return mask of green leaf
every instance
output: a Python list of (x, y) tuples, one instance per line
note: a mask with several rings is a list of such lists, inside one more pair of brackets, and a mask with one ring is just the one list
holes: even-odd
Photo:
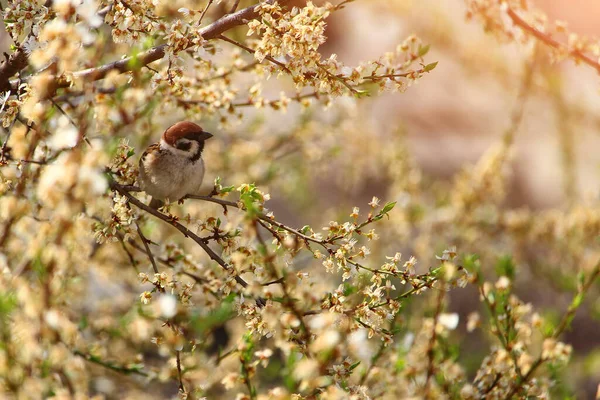
[(516, 270), (516, 266), (511, 255), (504, 255), (506, 256), (501, 256), (498, 260), (496, 264), (496, 273), (500, 276), (504, 276), (508, 277), (511, 281), (514, 280)]
[(235, 187), (232, 184), (231, 186), (223, 187), (220, 189), (219, 193), (224, 194), (224, 193), (228, 193), (234, 190)]
[(310, 230), (310, 226), (308, 225), (306, 225), (302, 227), (299, 231), (300, 232), (303, 234), (305, 234), (309, 232)]
[(347, 282), (346, 281), (343, 285), (343, 295), (345, 296), (349, 296), (353, 294), (358, 292), (358, 288), (352, 285)]
[(0, 293), (0, 317), (8, 316), (13, 310), (17, 305), (17, 298), (15, 293), (11, 291), (3, 293)]
[(385, 214), (392, 210), (395, 206), (397, 202), (389, 202), (385, 204), (383, 208), (380, 212), (380, 214)]
[(577, 281), (579, 285), (579, 286), (583, 286), (585, 283), (585, 273), (582, 271), (580, 271), (577, 275)]
[(354, 91), (354, 96), (357, 98), (369, 97), (370, 95), (370, 91), (361, 89), (356, 89), (355, 93)]
[(139, 50), (137, 49), (133, 49), (131, 54), (130, 55), (130, 60), (128, 61), (128, 65), (129, 69), (134, 70), (138, 70), (142, 68), (143, 66), (138, 56), (139, 54)]
[(426, 45), (424, 46), (420, 45), (418, 51), (418, 56), (421, 57), (422, 57), (427, 54), (430, 48), (430, 45)]
[(404, 370), (406, 367), (406, 361), (404, 357), (399, 357), (396, 362), (394, 367), (396, 372), (400, 372)]
[(349, 367), (349, 371), (353, 371), (354, 369), (360, 365), (361, 361), (357, 361), (357, 362), (353, 364)]
[(148, 35), (142, 44), (144, 50), (147, 50), (155, 46), (155, 40), (153, 37), (149, 36)]
[(424, 72), (429, 72), (433, 70), (437, 66), (438, 62), (434, 62), (426, 65), (425, 64), (424, 70), (423, 68)]
[(584, 293), (578, 293), (573, 299), (572, 303), (571, 304), (571, 309), (575, 309), (579, 308), (584, 298)]

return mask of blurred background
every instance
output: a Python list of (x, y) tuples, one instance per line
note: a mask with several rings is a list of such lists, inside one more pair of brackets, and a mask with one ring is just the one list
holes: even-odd
[[(317, 229), (332, 220), (345, 218), (356, 204), (365, 209), (372, 196), (399, 202), (400, 210), (382, 236), (389, 235), (372, 252), (391, 256), (397, 251), (418, 256), (421, 269), (430, 266), (442, 249), (457, 244), (459, 253), (479, 253), (484, 261), (494, 264), (500, 255), (511, 254), (519, 270), (515, 284), (516, 293), (549, 317), (562, 315), (572, 297), (572, 285), (564, 284), (565, 275), (574, 276), (578, 270), (592, 263), (600, 253), (592, 245), (597, 227), (561, 243), (560, 238), (538, 243), (534, 235), (520, 242), (510, 235), (477, 236), (482, 232), (444, 223), (444, 204), (451, 202), (453, 185), (462, 171), (478, 163), (489, 150), (503, 141), (503, 135), (512, 128), (514, 139), (505, 188), (499, 207), (513, 217), (525, 214), (529, 221), (551, 221), (557, 214), (597, 221), (600, 216), (598, 209), (600, 152), (600, 85), (596, 70), (567, 60), (552, 64), (543, 45), (506, 43), (491, 34), (486, 34), (478, 20), (467, 21), (465, 3), (458, 0), (358, 0), (328, 19), (327, 41), (321, 49), (325, 57), (335, 52), (345, 64), (354, 65), (392, 50), (412, 33), (431, 46), (427, 61), (439, 61), (437, 67), (402, 94), (388, 93), (365, 99), (337, 99), (327, 111), (316, 107), (307, 112), (292, 103), (287, 113), (245, 108), (241, 124), (228, 128), (232, 137), (245, 140), (244, 146), (256, 148), (253, 154), (260, 155), (263, 137), (296, 128), (301, 147), (299, 156), (294, 147), (272, 166), (242, 159), (237, 163), (249, 162), (246, 169), (234, 163), (221, 167), (216, 160), (229, 150), (227, 142), (210, 144), (207, 151), (207, 185), (219, 174), (227, 185), (252, 180), (266, 188), (273, 198), (268, 204), (278, 218), (294, 227), (309, 223)], [(600, 344), (598, 340), (600, 305), (596, 286), (563, 339), (574, 346), (574, 355), (564, 383), (581, 398), (592, 398), (600, 381)], [(532, 4), (547, 14), (549, 20), (565, 20), (572, 31), (589, 36), (599, 35), (600, 4), (583, 0), (539, 0)], [(448, 309), (459, 313), (463, 323), (479, 297), (475, 288), (453, 291)], [(290, 91), (291, 84), (271, 79), (264, 91), (264, 97), (277, 98), (281, 90)], [(483, 350), (485, 338), (460, 341), (465, 357)], [(261, 136), (244, 135), (259, 119)], [(4, 52), (10, 44), (3, 31), (0, 40)], [(533, 71), (525, 95), (521, 95), (528, 72)], [(515, 125), (512, 118), (521, 112), (523, 118)], [(563, 233), (552, 224), (554, 238)], [(146, 135), (157, 139), (159, 130)], [(324, 120), (332, 123), (321, 132)]]

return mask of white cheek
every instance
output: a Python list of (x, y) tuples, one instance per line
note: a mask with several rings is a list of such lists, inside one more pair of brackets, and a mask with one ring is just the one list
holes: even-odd
[(175, 155), (183, 157), (189, 157), (191, 153), (192, 154), (195, 154), (198, 148), (198, 143), (195, 141), (190, 141), (191, 146), (189, 150), (182, 150), (168, 144), (162, 139), (161, 138), (160, 144), (161, 148), (170, 152)]

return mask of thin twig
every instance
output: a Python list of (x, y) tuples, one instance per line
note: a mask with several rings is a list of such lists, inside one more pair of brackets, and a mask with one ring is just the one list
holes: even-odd
[(215, 1), (213, 0), (209, 0), (206, 6), (203, 10), (199, 19), (198, 24), (199, 25), (201, 24), (203, 19), (209, 8), (212, 4)]
[[(258, 217), (259, 219), (269, 223), (280, 228), (289, 232), (305, 240), (315, 242), (313, 243), (321, 244), (325, 243), (324, 241), (305, 235), (294, 229), (270, 218), (263, 214), (259, 214)], [(209, 196), (192, 195), (188, 195), (184, 197), (186, 198), (195, 199), (207, 201), (222, 205), (223, 206), (228, 206), (237, 208), (242, 209), (238, 203)]]
[(158, 274), (159, 272), (158, 268), (155, 261), (152, 253), (148, 244), (149, 240), (145, 237), (137, 221), (135, 221), (138, 234), (140, 237), (144, 246), (149, 259), (150, 259), (153, 268), (155, 273)]
[(138, 368), (132, 368), (119, 365), (109, 362), (103, 360), (96, 356), (89, 354), (84, 353), (78, 350), (74, 350), (73, 354), (83, 358), (88, 361), (120, 373), (128, 375), (131, 374), (137, 374), (142, 376), (149, 377), (148, 373)]
[[(233, 269), (207, 245), (206, 240), (200, 237), (183, 225), (174, 219), (146, 205), (132, 195), (119, 184), (112, 180), (111, 180), (110, 185), (111, 189), (117, 191), (124, 196), (128, 198), (130, 203), (174, 227), (181, 232), (184, 236), (192, 239), (199, 245), (212, 260), (216, 262), (225, 270), (229, 272), (233, 270)], [(237, 275), (234, 275), (234, 278), (244, 289), (249, 285), (244, 279)], [(265, 300), (260, 298), (256, 300), (260, 306), (264, 306)]]
[(129, 250), (125, 244), (123, 237), (119, 237), (120, 240), (119, 241), (123, 249), (127, 255), (131, 264), (138, 273), (139, 271), (139, 270), (137, 266), (137, 263), (134, 257)]
[(222, 360), (231, 355), (234, 354), (239, 351), (237, 347), (235, 347), (230, 350), (224, 353), (218, 355), (215, 363), (217, 367), (219, 365)]
[(234, 3), (231, 8), (229, 12), (229, 14), (230, 14), (234, 13), (237, 9), (238, 5), (239, 7), (240, 0), (235, 0)]
[[(227, 42), (236, 46), (250, 53), (254, 54), (256, 51), (246, 46), (242, 43), (236, 41), (225, 36), (221, 34), (217, 36), (217, 38)], [(293, 75), (292, 71), (283, 63), (276, 60), (272, 57), (268, 55), (264, 58), (286, 71), (288, 74)]]
[(279, 277), (276, 266), (273, 262), (273, 256), (269, 254), (268, 248), (266, 243), (262, 237), (259, 230), (257, 221), (255, 220), (254, 228), (256, 235), (256, 237), (260, 244), (263, 248), (265, 253), (264, 256), (265, 262), (271, 273), (282, 289), (284, 300), (283, 305), (287, 307), (298, 320), (303, 334), (304, 343), (306, 347), (306, 351), (308, 351), (308, 346), (312, 335), (303, 318), (304, 314), (300, 312), (296, 306), (295, 301), (292, 297), (286, 281), (285, 276)]
[(183, 383), (182, 372), (181, 368), (180, 351), (176, 351), (176, 362), (178, 375), (179, 389), (184, 395), (186, 391), (186, 390)]

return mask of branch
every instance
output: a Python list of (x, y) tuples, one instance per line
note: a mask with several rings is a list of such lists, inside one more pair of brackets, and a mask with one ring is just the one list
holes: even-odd
[(229, 12), (230, 14), (235, 12), (236, 11), (239, 4), (240, 0), (235, 0), (233, 5), (230, 11)]
[[(75, 72), (71, 75), (75, 79), (80, 79), (87, 82), (95, 81), (105, 78), (108, 73), (115, 70), (121, 73), (129, 72), (161, 59), (165, 56), (166, 44), (162, 44), (154, 47), (135, 56), (126, 57), (120, 60), (97, 67), (87, 69)], [(259, 15), (256, 9), (257, 5), (255, 4), (232, 14), (228, 14), (200, 30), (200, 35), (206, 40), (210, 40), (235, 27), (244, 24), (249, 20), (256, 19)], [(53, 88), (64, 88), (71, 86), (71, 80), (63, 76), (54, 76)], [(291, 0), (278, 0), (278, 4), (283, 5)], [(272, 4), (277, 0), (268, 0), (267, 3)], [(16, 87), (16, 83), (11, 82), (11, 86)], [(25, 55), (25, 63), (28, 57)], [(19, 71), (16, 69), (13, 74)], [(185, 50), (193, 45), (189, 45)]]
[(23, 48), (19, 48), (3, 62), (0, 66), (0, 92), (4, 92), (13, 89), (9, 78), (25, 68), (28, 64), (28, 56), (26, 52)]
[[(254, 54), (256, 51), (244, 45), (244, 44), (229, 38), (223, 35), (218, 35), (217, 38), (227, 42), (236, 46), (252, 54)], [(292, 71), (290, 71), (288, 67), (283, 63), (278, 61), (271, 56), (265, 55), (265, 59), (276, 65), (287, 72), (288, 74), (293, 75)]]
[(155, 261), (152, 253), (148, 245), (149, 241), (144, 235), (139, 225), (136, 220), (136, 226), (138, 234), (143, 244), (148, 257), (150, 259), (154, 272), (158, 275), (159, 271)]
[(181, 368), (180, 351), (176, 351), (176, 363), (178, 376), (179, 390), (182, 394), (186, 394), (187, 393), (185, 387), (183, 383), (182, 370)]
[(283, 294), (283, 306), (287, 306), (296, 317), (300, 325), (305, 343), (307, 355), (308, 353), (308, 348), (312, 335), (310, 330), (303, 319), (303, 315), (296, 306), (295, 301), (296, 301), (291, 295), (290, 290), (285, 279), (285, 274), (280, 278), (273, 260), (273, 256), (269, 254), (268, 245), (262, 237), (258, 228), (259, 220), (254, 220), (254, 228), (257, 239), (264, 250), (263, 256), (266, 264), (268, 266), (271, 273), (281, 287)]
[[(326, 243), (325, 241), (314, 238), (306, 235), (296, 230), (281, 223), (270, 218), (263, 214), (259, 214), (258, 217), (259, 219), (269, 223), (280, 228), (289, 232), (304, 240), (313, 242), (322, 245)], [(195, 199), (207, 201), (222, 205), (223, 207), (229, 206), (241, 209), (241, 208), (237, 203), (230, 201), (220, 199), (209, 196), (192, 195), (188, 195), (184, 197), (186, 198)]]
[(131, 374), (137, 374), (142, 376), (149, 377), (149, 374), (141, 369), (136, 367), (127, 367), (115, 364), (114, 363), (105, 361), (96, 356), (89, 354), (84, 353), (78, 350), (73, 350), (73, 354), (83, 358), (88, 361), (99, 365), (112, 370), (116, 372), (128, 375)]
[[(206, 240), (200, 237), (183, 225), (176, 221), (172, 218), (146, 205), (132, 195), (121, 185), (111, 180), (110, 183), (110, 188), (118, 192), (122, 195), (128, 198), (129, 202), (133, 204), (137, 207), (149, 213), (174, 227), (182, 233), (196, 242), (207, 254), (210, 258), (218, 263), (221, 267), (227, 271), (231, 271), (231, 267), (206, 244)], [(235, 279), (244, 289), (248, 286), (247, 282), (242, 278), (235, 274)]]
[(199, 19), (198, 24), (199, 25), (200, 25), (202, 21), (208, 10), (212, 4), (214, 0), (209, 0), (207, 4), (203, 10)]
[(568, 46), (556, 40), (549, 35), (537, 29), (529, 24), (523, 19), (512, 9), (508, 7), (507, 13), (515, 25), (519, 27), (527, 33), (533, 36), (550, 47), (567, 52), (572, 57), (590, 66), (600, 73), (600, 64), (579, 50), (575, 49), (569, 49)]
[[(583, 301), (584, 296), (590, 289), (593, 284), (600, 276), (600, 261), (598, 261), (587, 279), (578, 289), (577, 293), (567, 311), (563, 316), (560, 322), (553, 332), (550, 338), (556, 340), (570, 324), (577, 310)], [(505, 398), (508, 400), (513, 398), (513, 396), (519, 392), (525, 383), (527, 383), (532, 377), (534, 373), (546, 360), (540, 355), (533, 363), (527, 373), (522, 378), (518, 380), (516, 384)]]

